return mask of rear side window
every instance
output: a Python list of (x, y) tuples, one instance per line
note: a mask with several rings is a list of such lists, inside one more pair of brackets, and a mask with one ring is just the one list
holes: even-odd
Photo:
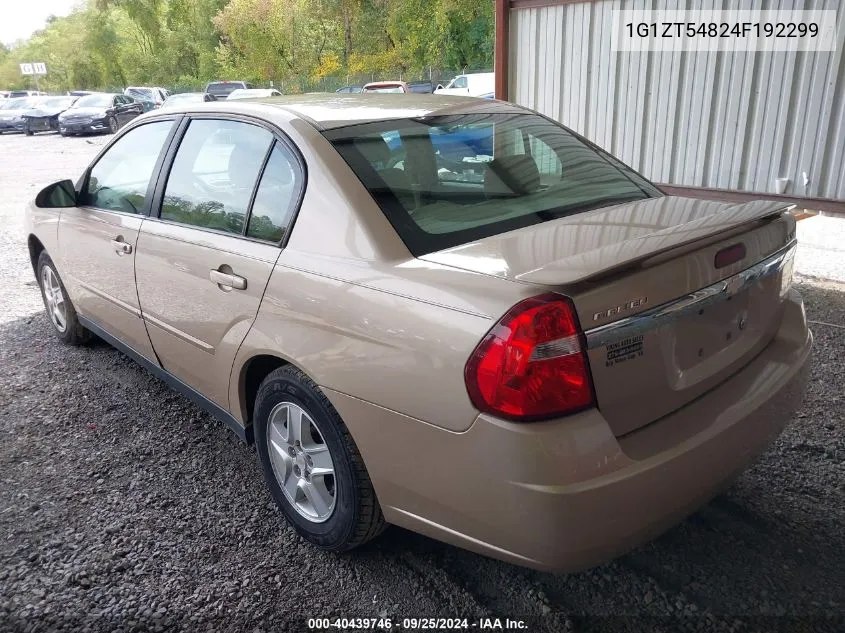
[(411, 252), (418, 256), (504, 232), (601, 207), (663, 195), (643, 177), (552, 121), (531, 113), (521, 114), (478, 114), (385, 121), (329, 130), (325, 134), (375, 199)]
[(113, 144), (92, 168), (82, 195), (82, 204), (102, 209), (139, 214), (144, 213), (147, 201), (147, 191), (156, 164), (172, 126), (172, 121), (157, 121), (140, 126), (129, 131)]
[(243, 234), (250, 201), (273, 138), (272, 134), (262, 127), (236, 121), (198, 119), (191, 122), (180, 144), (172, 165), (165, 189), (160, 218), (202, 228), (237, 234)]
[(300, 172), (296, 160), (291, 152), (283, 145), (276, 141), (262, 175), (251, 210), (247, 231), (247, 236), (272, 242), (280, 242), (290, 224), (301, 184)]

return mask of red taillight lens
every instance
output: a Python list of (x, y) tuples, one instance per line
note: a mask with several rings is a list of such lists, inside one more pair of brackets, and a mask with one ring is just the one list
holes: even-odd
[(594, 399), (587, 357), (575, 310), (568, 298), (552, 293), (524, 300), (513, 307), (488, 333), (472, 354), (465, 367), (465, 382), (471, 400), (478, 409), (511, 420), (536, 420), (566, 415), (593, 405)]

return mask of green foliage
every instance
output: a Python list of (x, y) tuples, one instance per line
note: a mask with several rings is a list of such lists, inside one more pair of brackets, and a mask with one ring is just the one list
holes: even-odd
[(128, 85), (161, 85), (177, 90), (200, 90), (208, 80), (241, 79), (265, 86), (271, 82), (285, 92), (332, 90), (348, 83), (376, 79), (428, 79), (436, 69), (483, 69), (492, 67), (493, 37), (493, 0), (88, 0), (67, 17), (51, 17), (43, 30), (9, 48), (0, 45), (0, 85), (3, 89), (34, 87), (34, 79), (20, 76), (18, 63), (46, 61), (49, 75), (39, 80), (42, 90), (60, 92), (71, 89), (121, 89)]

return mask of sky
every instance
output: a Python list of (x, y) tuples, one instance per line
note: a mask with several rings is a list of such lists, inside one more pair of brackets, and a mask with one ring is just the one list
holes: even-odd
[(45, 25), (47, 17), (51, 15), (62, 16), (67, 15), (80, 0), (25, 0), (24, 2), (10, 1), (8, 6), (4, 7), (0, 21), (0, 42), (11, 44), (18, 40), (27, 38), (35, 31), (41, 28)]

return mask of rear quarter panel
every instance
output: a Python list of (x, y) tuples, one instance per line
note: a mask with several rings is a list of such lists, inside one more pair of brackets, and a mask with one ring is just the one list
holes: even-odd
[[(493, 322), (485, 316), (463, 312), (328, 276), (287, 266), (282, 263), (273, 272), (256, 320), (239, 353), (235, 365), (240, 368), (255, 355), (268, 354), (280, 357), (299, 367), (319, 385), (450, 430), (461, 431), (469, 427), (477, 415), (464, 386), (463, 371), (466, 360)], [(238, 393), (234, 402), (244, 402), (243, 393)], [(241, 417), (246, 419), (247, 411), (240, 410)]]

